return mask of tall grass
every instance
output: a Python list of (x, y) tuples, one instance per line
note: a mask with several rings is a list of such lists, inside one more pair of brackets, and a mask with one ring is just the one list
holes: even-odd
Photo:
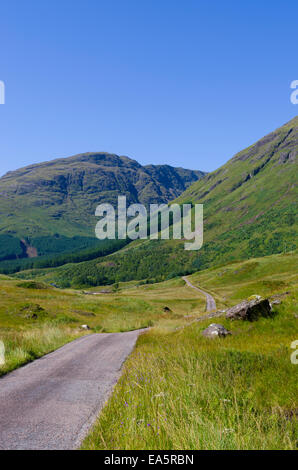
[[(179, 321), (185, 322), (183, 313), (191, 313), (202, 305), (204, 306), (204, 301), (189, 289), (184, 288), (184, 281), (178, 291), (180, 280), (170, 281), (152, 288), (145, 286), (141, 288), (128, 289), (123, 292), (97, 296), (85, 295), (77, 291), (55, 289), (35, 282), (20, 282), (1, 276), (0, 283), (0, 340), (4, 342), (6, 351), (6, 362), (4, 366), (0, 366), (0, 376), (57, 348), (83, 334), (80, 325), (87, 323), (90, 327), (92, 332), (116, 332), (127, 331), (147, 327), (159, 322), (168, 322), (172, 319), (174, 329)], [(164, 305), (173, 307), (173, 311), (164, 312)], [(33, 318), (32, 313), (37, 313), (37, 318)]]
[(154, 328), (139, 339), (136, 350), (126, 363), (123, 375), (111, 398), (104, 408), (93, 430), (82, 445), (84, 449), (283, 449), (297, 449), (297, 390), (298, 368), (290, 362), (290, 339), (295, 333), (293, 317), (280, 313), (273, 319), (265, 319), (253, 324), (240, 322), (222, 322), (235, 333), (229, 338), (209, 340), (201, 336), (201, 332), (210, 322), (192, 325), (174, 333), (165, 333), (164, 329)]
[(78, 337), (83, 333), (65, 326), (55, 326), (48, 324), (44, 324), (44, 325), (23, 331), (1, 330), (0, 338), (3, 342), (5, 347), (5, 364), (0, 367), (0, 376), (18, 367), (44, 355), (60, 347), (66, 343)]

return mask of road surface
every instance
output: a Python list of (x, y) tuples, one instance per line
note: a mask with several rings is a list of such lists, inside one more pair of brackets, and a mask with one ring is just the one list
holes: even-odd
[(206, 311), (211, 311), (216, 310), (216, 303), (214, 299), (210, 294), (199, 288), (195, 286), (190, 282), (186, 276), (182, 277), (182, 278), (186, 283), (188, 286), (196, 290), (205, 295), (206, 299)]
[(0, 449), (72, 449), (77, 448), (96, 418), (100, 410), (120, 376), (122, 364), (133, 348), (139, 335), (143, 330), (137, 330), (132, 332), (88, 335), (77, 339), (55, 351), (27, 365), (16, 370), (0, 379)]

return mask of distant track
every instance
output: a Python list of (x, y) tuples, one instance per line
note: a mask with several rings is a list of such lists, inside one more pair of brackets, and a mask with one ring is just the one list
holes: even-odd
[(196, 290), (205, 295), (206, 299), (206, 311), (211, 311), (216, 310), (216, 303), (214, 299), (210, 294), (199, 288), (195, 286), (190, 282), (186, 276), (184, 276), (181, 278), (185, 281), (188, 286)]
[(93, 334), (79, 338), (51, 353), (5, 376), (0, 379), (0, 449), (38, 449), (42, 450), (53, 449), (72, 449), (77, 448), (95, 420), (99, 412), (120, 376), (122, 364), (133, 348), (139, 335), (143, 330), (130, 331), (132, 332), (103, 334)]

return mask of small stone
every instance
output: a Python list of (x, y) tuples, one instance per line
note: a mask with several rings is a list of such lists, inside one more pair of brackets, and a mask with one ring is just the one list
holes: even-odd
[(206, 329), (202, 331), (202, 335), (208, 338), (223, 337), (224, 337), (231, 334), (231, 332), (226, 329), (223, 325), (212, 323), (214, 324), (210, 324)]

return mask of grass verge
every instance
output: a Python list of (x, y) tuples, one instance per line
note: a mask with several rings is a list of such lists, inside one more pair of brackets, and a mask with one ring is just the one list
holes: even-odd
[(82, 333), (78, 331), (65, 326), (63, 327), (54, 326), (49, 324), (46, 324), (23, 331), (3, 330), (1, 328), (0, 337), (5, 346), (5, 364), (0, 366), (0, 376), (5, 374), (54, 350), (73, 340), (82, 335)]

